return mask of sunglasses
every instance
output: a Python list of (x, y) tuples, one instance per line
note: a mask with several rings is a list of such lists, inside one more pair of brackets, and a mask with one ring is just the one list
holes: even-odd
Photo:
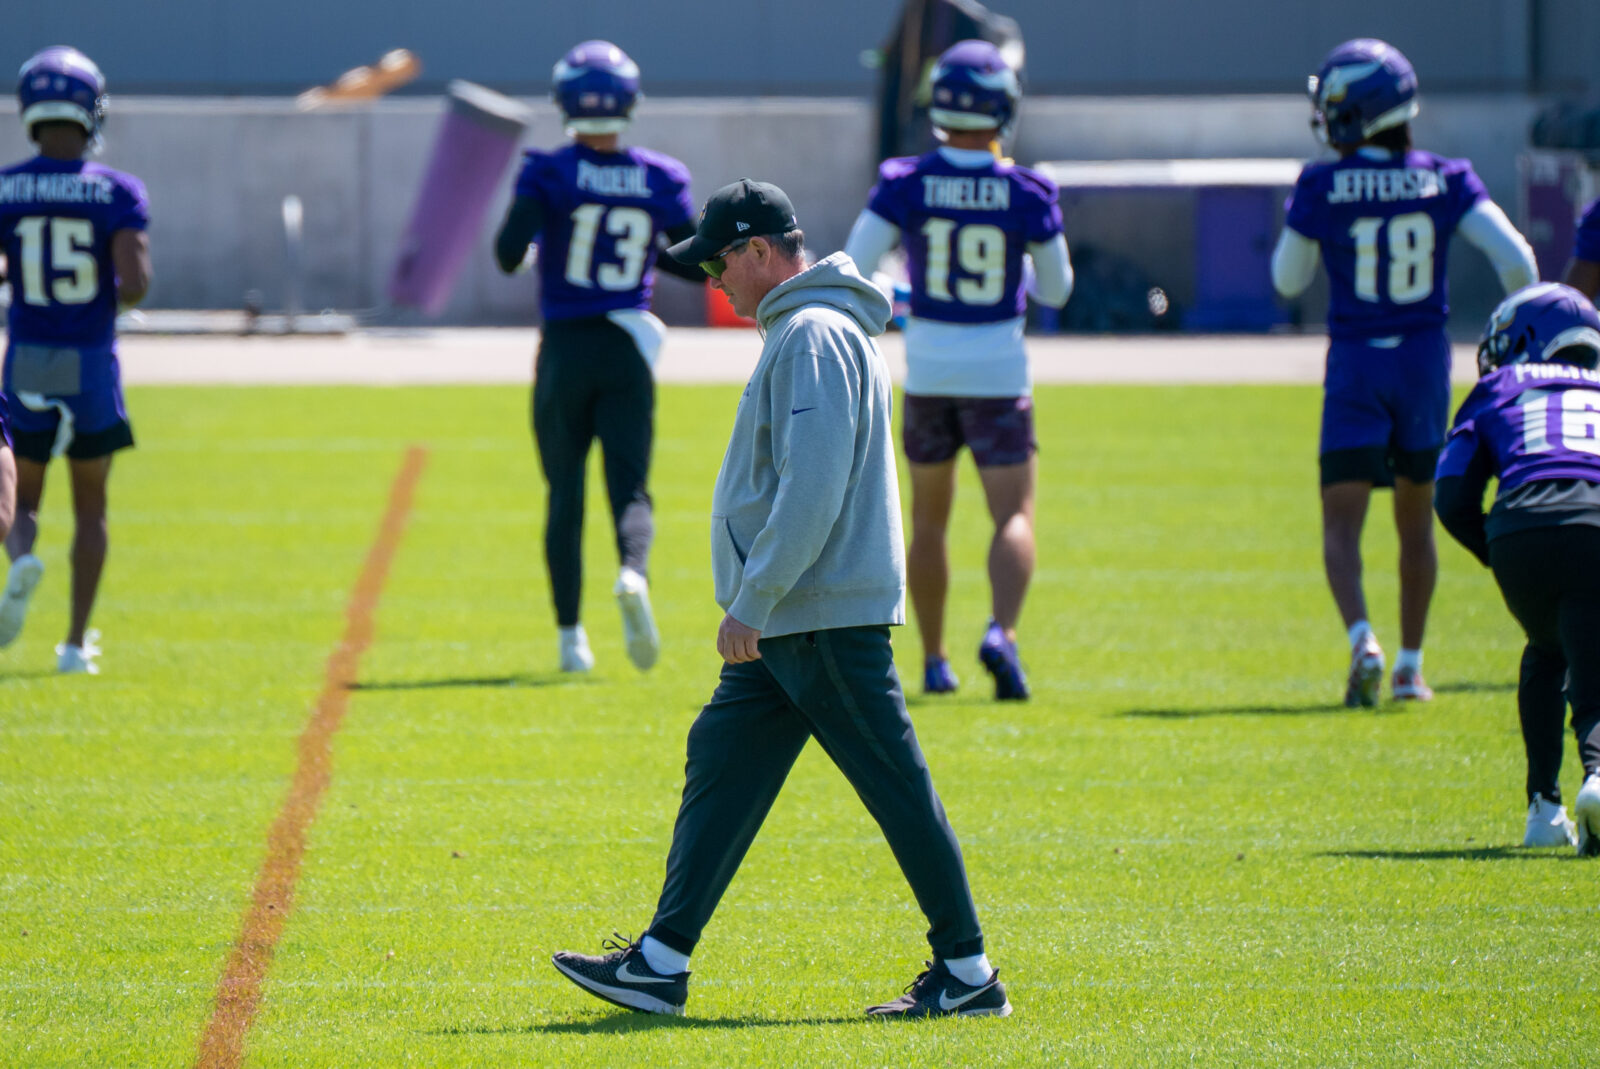
[(700, 268), (710, 277), (714, 279), (720, 279), (726, 268), (725, 257), (748, 244), (752, 238), (741, 236), (712, 257), (699, 263)]

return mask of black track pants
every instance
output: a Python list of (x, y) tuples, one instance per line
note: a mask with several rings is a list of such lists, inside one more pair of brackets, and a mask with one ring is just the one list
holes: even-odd
[(856, 627), (761, 639), (759, 661), (723, 667), (719, 686), (688, 732), (686, 782), (668, 859), (665, 884), (649, 934), (681, 953), (691, 953), (807, 740), (814, 737), (850, 783), (880, 827), (930, 925), (927, 938), (940, 959), (982, 953), (983, 943), (960, 848), (932, 783), (894, 671), (888, 627)]
[(1563, 746), (1562, 734), (1565, 706), (1570, 702), (1579, 755), (1586, 775), (1600, 770), (1600, 527), (1578, 524), (1522, 530), (1493, 539), (1489, 545), (1491, 566), (1508, 606), (1529, 637), (1521, 662), (1518, 702), (1528, 761), (1527, 794), (1540, 793), (1553, 802), (1561, 800), (1558, 782)]
[(544, 329), (537, 358), (532, 400), (532, 422), (549, 494), (544, 548), (558, 624), (567, 627), (579, 623), (582, 573), (582, 530), (587, 456), (593, 439), (600, 440), (620, 563), (645, 574), (653, 531), (650, 498), (646, 489), (653, 433), (654, 380), (651, 372), (629, 333), (603, 317), (549, 322)]

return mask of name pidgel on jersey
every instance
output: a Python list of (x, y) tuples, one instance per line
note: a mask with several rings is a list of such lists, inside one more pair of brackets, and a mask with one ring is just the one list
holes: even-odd
[(86, 203), (113, 204), (113, 184), (108, 176), (95, 174), (51, 173), (20, 173), (0, 177), (0, 203)]
[(1425, 199), (1441, 196), (1448, 190), (1445, 178), (1434, 170), (1423, 168), (1385, 169), (1348, 169), (1335, 172), (1332, 177), (1333, 183), (1327, 195), (1327, 203), (1384, 202)]
[(1010, 209), (1011, 182), (1007, 177), (959, 177), (924, 175), (922, 181), (925, 207), (947, 209), (1005, 211)]
[(576, 184), (578, 189), (606, 196), (641, 198), (648, 198), (653, 195), (648, 183), (647, 168), (640, 166), (601, 166), (580, 160), (577, 165)]

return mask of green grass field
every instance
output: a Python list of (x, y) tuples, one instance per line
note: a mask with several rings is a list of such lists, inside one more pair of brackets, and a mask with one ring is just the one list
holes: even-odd
[[(1346, 647), (1321, 575), (1314, 460), (1315, 388), (1052, 388), (1041, 391), (1040, 567), (1024, 621), (1023, 650), (1037, 694), (1029, 705), (993, 705), (973, 655), (985, 618), (986, 521), (969, 467), (953, 532), (956, 573), (950, 625), (965, 689), (949, 700), (912, 699), (921, 740), (966, 855), (991, 951), (1017, 1007), (1011, 1019), (884, 1024), (859, 1015), (912, 980), (927, 953), (923, 923), (881, 837), (838, 772), (808, 748), (695, 956), (688, 1019), (645, 1018), (590, 999), (548, 966), (554, 949), (598, 950), (602, 935), (637, 932), (651, 916), (681, 785), (685, 731), (717, 676), (707, 528), (710, 492), (739, 389), (664, 387), (655, 468), (654, 598), (666, 641), (661, 666), (643, 678), (627, 664), (609, 591), (615, 565), (601, 493), (591, 492), (586, 618), (600, 664), (589, 679), (559, 677), (541, 557), (542, 492), (521, 389), (136, 389), (130, 400), (141, 442), (113, 478), (112, 555), (95, 623), (105, 632), (102, 677), (55, 678), (51, 648), (66, 626), (68, 512), (62, 471), (48, 491), (40, 550), (49, 567), (24, 636), (0, 660), (0, 1066), (191, 1065), (296, 762), (296, 748), (407, 444), (431, 451), (334, 755), (334, 768), (246, 1050), (248, 1066), (1215, 1065), (1593, 1065), (1600, 1042), (1600, 864), (1521, 848), (1523, 762), (1513, 687), (1521, 641), (1487, 573), (1445, 544), (1427, 659), (1435, 703), (1354, 713), (1339, 707)], [(1390, 650), (1397, 644), (1393, 531), (1378, 497), (1366, 543), (1373, 620)], [(921, 651), (911, 628), (895, 636), (915, 692)]]

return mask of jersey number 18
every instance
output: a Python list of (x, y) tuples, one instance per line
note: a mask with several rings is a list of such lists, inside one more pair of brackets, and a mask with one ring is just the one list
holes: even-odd
[(1387, 299), (1394, 304), (1416, 303), (1430, 297), (1434, 288), (1433, 259), (1435, 247), (1435, 229), (1431, 217), (1423, 211), (1396, 215), (1388, 220), (1380, 217), (1363, 217), (1356, 220), (1349, 232), (1355, 243), (1355, 293), (1362, 300), (1372, 302), (1381, 300), (1378, 289), (1379, 263), (1379, 234), (1385, 232), (1388, 257), (1387, 284)]

